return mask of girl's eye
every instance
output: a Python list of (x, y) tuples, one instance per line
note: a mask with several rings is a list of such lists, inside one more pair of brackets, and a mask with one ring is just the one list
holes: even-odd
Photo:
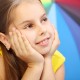
[(34, 26), (32, 24), (28, 24), (24, 26), (24, 29), (32, 28)]
[(45, 19), (44, 17), (42, 21), (45, 22), (48, 20), (46, 16)]

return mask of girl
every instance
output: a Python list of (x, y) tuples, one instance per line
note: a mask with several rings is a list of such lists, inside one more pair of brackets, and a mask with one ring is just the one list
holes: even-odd
[(49, 21), (46, 15), (46, 13), (41, 3), (41, 1), (37, 0), (0, 0), (0, 55), (0, 80), (64, 80), (64, 64), (65, 58), (57, 51), (56, 50), (60, 43), (56, 29), (54, 27)]

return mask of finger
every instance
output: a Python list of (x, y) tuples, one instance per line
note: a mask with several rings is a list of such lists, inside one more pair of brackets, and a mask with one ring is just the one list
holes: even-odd
[(23, 42), (22, 36), (19, 30), (16, 29), (16, 31), (18, 38), (19, 43), (21, 47), (21, 50), (24, 52), (22, 53), (27, 53), (27, 52), (24, 41)]
[(55, 40), (54, 38), (51, 51), (52, 53), (59, 47), (57, 46), (61, 43), (60, 42), (59, 38), (58, 33), (55, 27), (53, 25), (54, 32), (54, 36)]
[(57, 30), (55, 28), (54, 32), (55, 30), (55, 39), (57, 39), (58, 41), (59, 38)]
[(53, 24), (54, 33), (56, 41), (57, 40), (59, 40), (58, 32), (56, 28), (56, 26), (55, 28)]
[(28, 40), (27, 39), (26, 35), (24, 34), (26, 33), (21, 32), (23, 41), (24, 41), (25, 46), (28, 51), (30, 51), (31, 47), (32, 48)]
[[(32, 55), (36, 56), (39, 56), (41, 54), (37, 54), (39, 53), (32, 47), (27, 39), (26, 34), (22, 32), (21, 31), (23, 39), (23, 40), (25, 44), (26, 48), (28, 52), (28, 56), (34, 56)], [(35, 56), (35, 58), (36, 58), (36, 57)]]
[(14, 44), (13, 37), (12, 36), (12, 32), (9, 32), (9, 34), (11, 45), (12, 49), (16, 52), (14, 53), (18, 53), (18, 52)]
[(18, 55), (22, 53), (22, 51), (20, 47), (22, 45), (19, 45), (18, 38), (16, 31), (16, 29), (14, 27), (12, 33), (13, 37), (12, 35), (13, 39), (14, 47), (15, 47), (18, 53), (16, 54)]

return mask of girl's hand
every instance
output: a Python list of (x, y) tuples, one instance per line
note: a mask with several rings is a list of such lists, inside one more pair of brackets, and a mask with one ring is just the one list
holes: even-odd
[(45, 62), (44, 61), (44, 59), (42, 55), (32, 48), (24, 33), (22, 33), (18, 30), (14, 28), (13, 29), (11, 33), (10, 31), (10, 39), (12, 46), (12, 48), (15, 52), (18, 57), (27, 63), (31, 64), (35, 64), (36, 63), (37, 64)]
[(59, 36), (58, 38), (58, 33), (56, 29), (56, 27), (55, 29), (53, 25), (54, 34), (54, 38), (53, 43), (51, 49), (49, 53), (45, 55), (45, 58), (50, 57), (50, 59), (58, 47), (60, 43)]

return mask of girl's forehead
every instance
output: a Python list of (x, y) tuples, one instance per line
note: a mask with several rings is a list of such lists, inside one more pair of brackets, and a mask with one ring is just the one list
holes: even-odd
[[(25, 8), (25, 12), (26, 11), (30, 12), (30, 10), (33, 6), (33, 5), (39, 8), (43, 7), (40, 1), (38, 0), (20, 0), (17, 2), (13, 3), (13, 8), (10, 8), (13, 10), (9, 10), (12, 12), (10, 12), (12, 15), (10, 16), (12, 16), (14, 15), (11, 13), (17, 13), (18, 11), (18, 13), (23, 11)], [(36, 9), (34, 8), (33, 8), (34, 10)], [(17, 1), (18, 0), (16, 0), (16, 1)], [(15, 15), (16, 15), (17, 14), (15, 14)]]
[[(14, 10), (15, 13), (23, 13), (23, 12), (27, 12), (28, 13), (29, 12), (35, 11), (35, 12), (39, 10), (43, 11), (42, 10), (45, 11), (42, 5), (40, 2), (40, 1), (37, 0), (33, 0), (33, 2), (27, 2), (26, 0), (22, 1)], [(29, 13), (31, 15), (31, 13)], [(31, 0), (32, 1), (32, 0)]]
[(13, 18), (13, 22), (17, 25), (19, 25), (19, 24), (24, 22), (25, 20), (26, 22), (29, 21), (36, 20), (40, 18), (45, 12), (45, 11), (41, 3), (39, 2), (31, 2), (33, 3), (28, 2), (28, 3), (25, 1), (22, 2), (14, 9), (12, 14)]
[(23, 3), (18, 6), (17, 7), (14, 11), (13, 14), (16, 14), (14, 16), (15, 18), (19, 17), (20, 19), (20, 16), (24, 17), (25, 16), (29, 17), (35, 15), (34, 17), (36, 17), (38, 15), (44, 13), (42, 12), (46, 12), (45, 11), (43, 7), (40, 3), (33, 3), (35, 4), (25, 3), (26, 2)]

